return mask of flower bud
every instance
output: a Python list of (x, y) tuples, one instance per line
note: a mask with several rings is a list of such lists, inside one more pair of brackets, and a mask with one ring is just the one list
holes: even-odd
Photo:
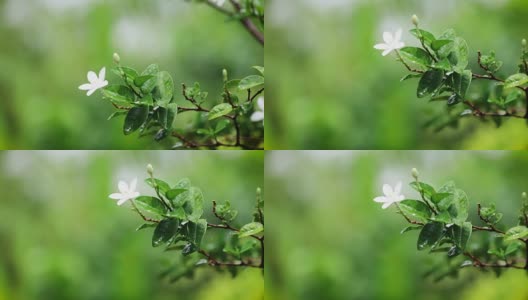
[(415, 13), (412, 17), (412, 23), (416, 26), (418, 26), (419, 22), (419, 19)]
[(147, 172), (150, 176), (154, 176), (153, 175), (154, 170), (152, 165), (150, 164), (148, 164), (147, 167)]
[(412, 169), (412, 173), (413, 179), (414, 177), (417, 181), (419, 174), (419, 173), (417, 169), (415, 168)]
[(114, 53), (113, 55), (113, 59), (114, 63), (119, 64), (120, 62), (120, 57), (118, 53)]
[(524, 49), (525, 48), (527, 47), (527, 40), (526, 39), (522, 39), (521, 43)]
[(527, 200), (528, 198), (528, 196), (526, 192), (523, 192), (522, 195), (521, 194), (523, 200)]
[(226, 82), (228, 81), (228, 73), (226, 69), (223, 69), (222, 71), (223, 81)]

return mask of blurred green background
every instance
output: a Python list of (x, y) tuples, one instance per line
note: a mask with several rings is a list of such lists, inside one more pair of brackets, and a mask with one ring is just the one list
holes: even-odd
[[(508, 270), (498, 280), (491, 272), (483, 273), (471, 268), (462, 270), (458, 279), (446, 279), (437, 283), (423, 276), (436, 264), (444, 265), (444, 256), (416, 251), (417, 231), (400, 235), (400, 230), (409, 225), (392, 207), (384, 211), (372, 198), (382, 195), (382, 183), (394, 185), (400, 180), (404, 183), (403, 194), (407, 197), (419, 196), (405, 183), (412, 182), (411, 167), (419, 168), (421, 180), (438, 187), (451, 179), (468, 194), (471, 208), (470, 220), (477, 221), (476, 208), (478, 202), (485, 204), (496, 202), (498, 210), (504, 213), (504, 222), (511, 226), (516, 224), (521, 202), (521, 193), (527, 189), (528, 152), (429, 151), (425, 152), (407, 151), (275, 151), (266, 153), (265, 182), (268, 217), (267, 229), (266, 288), (267, 299), (318, 299), (413, 299), (441, 300), (445, 299), (492, 300), (528, 300), (527, 274), (521, 270)], [(478, 238), (476, 233), (472, 238), (473, 243)]]
[(87, 151), (5, 151), (0, 153), (0, 187), (3, 192), (0, 202), (0, 300), (125, 299), (165, 299), (236, 300), (241, 299), (260, 300), (264, 298), (264, 279), (260, 269), (242, 270), (234, 280), (227, 272), (219, 273), (208, 267), (199, 268), (193, 279), (182, 279), (173, 284), (158, 277), (176, 258), (177, 253), (151, 247), (151, 229), (138, 232), (134, 230), (143, 222), (137, 214), (131, 211), (129, 205), (118, 206), (108, 195), (117, 190), (117, 182), (121, 179), (129, 180), (138, 177), (138, 190), (144, 195), (152, 195), (152, 191), (142, 180), (147, 177), (145, 166), (149, 163), (153, 164), (156, 176), (173, 184), (179, 179), (187, 177), (204, 192), (206, 218), (213, 221), (211, 200), (229, 201), (239, 210), (238, 226), (250, 221), (255, 202), (256, 187), (263, 187), (263, 152), (236, 151), (223, 153), (204, 151), (197, 152), (141, 151)]
[(268, 5), (266, 34), (268, 38), (266, 49), (269, 85), (268, 96), (278, 100), (267, 103), (266, 149), (500, 149), (528, 149), (528, 128), (524, 120), (509, 120), (498, 130), (492, 122), (483, 123), (473, 118), (464, 118), (459, 129), (447, 129), (439, 133), (422, 126), (434, 116), (445, 111), (445, 105), (416, 98), (417, 80), (399, 82), (407, 70), (391, 56), (382, 57), (381, 52), (373, 49), (373, 45), (382, 41), (382, 31), (394, 31), (399, 27), (404, 29), (403, 41), (410, 45), (416, 43), (407, 31), (412, 28), (411, 17), (415, 13), (421, 18), (421, 27), (437, 34), (451, 27), (467, 40), (470, 50), (472, 68), (476, 68), (477, 51), (496, 50), (498, 58), (504, 61), (504, 69), (511, 73), (516, 72), (521, 46), (521, 38), (528, 38), (528, 6), (526, 0), (469, 0), (465, 1), (449, 0), (440, 1), (434, 0), (271, 0)]
[[(85, 92), (78, 90), (79, 85), (87, 82), (86, 75), (89, 70), (99, 71), (103, 66), (107, 66), (107, 77), (111, 84), (119, 78), (108, 69), (113, 66), (112, 53), (120, 52), (122, 64), (140, 70), (152, 63), (158, 63), (162, 70), (168, 70), (175, 82), (176, 88), (175, 96), (181, 93), (180, 83), (201, 82), (203, 90), (210, 92), (209, 105), (217, 103), (222, 89), (221, 69), (227, 68), (233, 78), (240, 78), (253, 73), (251, 66), (263, 65), (264, 55), (263, 48), (236, 22), (227, 21), (226, 17), (206, 5), (193, 3), (182, 0), (116, 0), (110, 1), (88, 0), (0, 0), (0, 94), (0, 149), (150, 149), (165, 148), (172, 145), (160, 145), (148, 137), (139, 140), (136, 135), (125, 137), (122, 133), (123, 119), (105, 120), (115, 110), (109, 102), (101, 100), (100, 91), (88, 98)], [(179, 125), (185, 127), (195, 119), (182, 115)]]

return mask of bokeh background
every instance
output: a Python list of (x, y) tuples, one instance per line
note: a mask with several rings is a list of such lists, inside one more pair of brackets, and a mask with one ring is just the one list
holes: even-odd
[(406, 197), (418, 196), (406, 183), (413, 181), (410, 170), (415, 166), (420, 172), (421, 180), (438, 187), (447, 181), (454, 180), (459, 188), (467, 192), (471, 207), (470, 220), (477, 221), (476, 210), (477, 203), (488, 204), (495, 201), (498, 210), (504, 213), (504, 222), (511, 226), (516, 224), (521, 202), (521, 192), (527, 190), (526, 179), (528, 172), (528, 153), (523, 152), (417, 151), (275, 151), (266, 153), (265, 182), (268, 218), (267, 228), (266, 287), (267, 300), (300, 299), (306, 300), (333, 299), (412, 299), (437, 300), (450, 299), (479, 300), (528, 300), (527, 273), (515, 270), (506, 272), (498, 279), (491, 272), (483, 273), (471, 268), (462, 270), (458, 279), (448, 278), (437, 283), (431, 277), (423, 278), (436, 264), (443, 266), (445, 259), (442, 254), (433, 255), (415, 250), (418, 232), (412, 231), (400, 236), (400, 230), (409, 225), (392, 207), (384, 211), (372, 198), (382, 195), (382, 184), (387, 183), (394, 185), (399, 181), (404, 182), (403, 193)]
[(266, 55), (268, 70), (268, 97), (278, 100), (267, 102), (266, 143), (269, 149), (496, 149), (528, 149), (528, 128), (524, 120), (509, 120), (498, 130), (492, 122), (483, 123), (473, 118), (465, 118), (458, 129), (447, 129), (436, 134), (433, 129), (424, 129), (423, 125), (435, 115), (444, 112), (445, 106), (440, 103), (429, 103), (424, 99), (416, 99), (417, 80), (399, 82), (407, 70), (391, 56), (382, 57), (380, 51), (373, 49), (373, 45), (382, 41), (382, 31), (394, 31), (399, 27), (404, 29), (403, 41), (410, 45), (416, 43), (407, 31), (412, 28), (410, 17), (415, 13), (421, 18), (421, 27), (437, 34), (451, 27), (467, 40), (470, 50), (472, 67), (476, 67), (476, 53), (479, 49), (485, 52), (496, 50), (498, 58), (504, 61), (504, 69), (511, 73), (516, 72), (521, 46), (521, 38), (528, 38), (528, 6), (525, 0), (446, 0), (442, 1), (432, 0), (270, 0), (267, 11), (267, 38)]
[(148, 176), (145, 167), (149, 162), (153, 164), (156, 176), (174, 184), (177, 180), (186, 177), (203, 191), (205, 200), (205, 216), (213, 221), (211, 200), (229, 201), (239, 210), (238, 226), (250, 221), (255, 202), (256, 187), (263, 187), (263, 153), (250, 151), (210, 152), (129, 151), (125, 152), (99, 151), (91, 152), (75, 151), (57, 152), (9, 151), (0, 153), (0, 187), (3, 192), (0, 204), (0, 300), (39, 300), (146, 299), (166, 299), (235, 300), (239, 299), (260, 300), (264, 299), (264, 279), (260, 269), (242, 270), (235, 279), (225, 272), (219, 274), (209, 267), (199, 268), (193, 279), (184, 278), (172, 284), (158, 276), (181, 254), (151, 247), (152, 229), (134, 231), (144, 221), (126, 205), (119, 206), (107, 196), (117, 190), (118, 179), (138, 178), (138, 190), (143, 194), (152, 195), (152, 191), (142, 180)]
[[(236, 21), (228, 21), (226, 17), (206, 5), (180, 0), (7, 0), (0, 0), (0, 97), (0, 149), (150, 149), (167, 148), (167, 145), (159, 145), (149, 137), (138, 139), (136, 135), (125, 137), (122, 133), (123, 119), (105, 120), (115, 110), (109, 102), (101, 100), (100, 91), (88, 98), (85, 92), (78, 90), (78, 86), (86, 82), (86, 75), (89, 70), (99, 71), (103, 66), (107, 66), (107, 77), (111, 83), (119, 79), (108, 69), (113, 66), (112, 55), (115, 51), (120, 53), (123, 65), (142, 70), (151, 63), (158, 63), (161, 69), (169, 72), (175, 81), (176, 89), (175, 95), (179, 95), (180, 83), (200, 82), (204, 90), (210, 93), (209, 101), (211, 105), (218, 102), (222, 87), (221, 69), (227, 68), (233, 78), (240, 78), (253, 73), (252, 66), (263, 65), (264, 55), (263, 49)], [(179, 126), (184, 126), (194, 120), (184, 115)]]

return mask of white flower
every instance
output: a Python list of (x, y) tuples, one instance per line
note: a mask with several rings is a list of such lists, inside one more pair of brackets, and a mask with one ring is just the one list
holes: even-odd
[(251, 121), (256, 122), (263, 121), (264, 123), (264, 97), (260, 97), (257, 101), (258, 106), (259, 110), (255, 111), (250, 117)]
[(391, 51), (400, 49), (404, 47), (406, 45), (401, 41), (402, 33), (402, 29), (398, 29), (394, 35), (390, 32), (385, 32), (383, 33), (383, 37), (384, 43), (376, 44), (373, 48), (380, 50), (384, 50), (382, 54), (384, 56), (388, 55)]
[(225, 2), (225, 0), (211, 0), (212, 3), (217, 5), (218, 6), (223, 6), (223, 5)]
[(386, 184), (383, 185), (383, 192), (385, 196), (381, 196), (374, 198), (375, 203), (376, 202), (383, 203), (382, 208), (385, 209), (394, 203), (399, 202), (405, 199), (405, 196), (401, 194), (402, 183), (400, 181), (393, 189), (390, 185)]
[(133, 199), (141, 195), (140, 194), (140, 193), (135, 191), (137, 182), (136, 178), (130, 182), (130, 185), (128, 184), (124, 181), (119, 181), (118, 185), (119, 193), (113, 193), (108, 196), (112, 199), (118, 200), (117, 205), (120, 205), (119, 206), (123, 204), (127, 201), (131, 199)]
[(88, 96), (92, 95), (95, 91), (108, 85), (108, 81), (105, 80), (105, 76), (106, 70), (104, 66), (100, 71), (98, 77), (95, 72), (91, 71), (88, 72), (87, 76), (89, 83), (79, 86), (80, 91), (81, 90), (88, 90), (87, 95)]

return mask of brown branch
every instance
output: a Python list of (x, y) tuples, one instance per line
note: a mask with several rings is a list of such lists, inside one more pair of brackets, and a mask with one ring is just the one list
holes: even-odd
[[(263, 46), (264, 46), (264, 34), (259, 29), (252, 21), (249, 17), (245, 17), (240, 20), (241, 23), (252, 36)], [(238, 14), (242, 11), (242, 7), (238, 1), (234, 0), (230, 0), (230, 2), (233, 6), (235, 9)]]
[(250, 261), (247, 262), (242, 260), (231, 262), (223, 262), (216, 259), (210, 254), (206, 251), (202, 249), (198, 250), (198, 252), (206, 257), (210, 266), (214, 266), (239, 267), (246, 267), (259, 268), (263, 268), (259, 262), (259, 264), (255, 264)]

